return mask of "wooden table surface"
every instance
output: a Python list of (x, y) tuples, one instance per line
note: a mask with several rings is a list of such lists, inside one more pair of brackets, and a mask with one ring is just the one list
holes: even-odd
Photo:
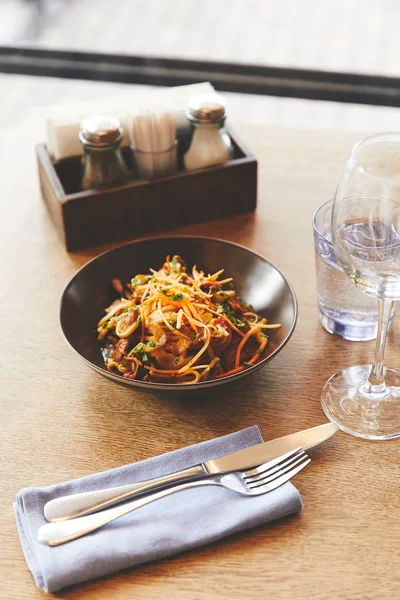
[[(326, 422), (320, 406), (320, 391), (327, 378), (340, 367), (371, 361), (374, 342), (352, 343), (327, 334), (318, 323), (311, 218), (317, 206), (331, 197), (350, 147), (363, 134), (245, 127), (237, 128), (259, 159), (259, 204), (257, 213), (185, 228), (178, 232), (210, 235), (236, 241), (263, 254), (286, 274), (296, 290), (299, 302), (299, 317), (296, 331), (286, 348), (258, 374), (227, 388), (212, 388), (207, 397), (165, 399), (119, 386), (87, 369), (63, 342), (57, 318), (58, 299), (65, 284), (80, 266), (110, 245), (71, 254), (66, 253), (41, 202), (33, 153), (34, 128), (29, 133), (26, 127), (20, 131), (26, 143), (22, 149), (19, 136), (2, 157), (0, 313), (2, 317), (1, 385), (0, 510), (1, 553), (0, 599), (37, 599), (45, 594), (36, 589), (19, 544), (12, 507), (16, 492), (23, 486), (43, 486), (132, 462), (257, 424), (266, 440)], [(295, 479), (305, 505), (301, 514), (233, 536), (209, 546), (62, 591), (56, 597), (72, 599), (149, 599), (280, 598), (362, 599), (399, 597), (399, 506), (399, 441), (369, 442), (341, 433), (311, 452), (313, 463)], [(388, 340), (387, 365), (400, 367), (400, 319), (398, 315)]]

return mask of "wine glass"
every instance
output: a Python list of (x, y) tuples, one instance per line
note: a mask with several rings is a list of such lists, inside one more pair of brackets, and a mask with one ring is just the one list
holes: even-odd
[(396, 301), (400, 299), (400, 133), (386, 133), (369, 137), (357, 143), (348, 159), (345, 171), (336, 191), (332, 215), (332, 237), (338, 258), (346, 274), (357, 287), (365, 293), (376, 298), (379, 304), (379, 322), (373, 364), (349, 367), (332, 376), (325, 385), (322, 392), (322, 407), (328, 418), (336, 423), (346, 432), (366, 439), (388, 439), (400, 436), (400, 372), (384, 367), (384, 354), (389, 320)]

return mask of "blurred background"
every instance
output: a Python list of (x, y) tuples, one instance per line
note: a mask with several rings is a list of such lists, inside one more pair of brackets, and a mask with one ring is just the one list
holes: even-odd
[[(394, 0), (204, 0), (200, 3), (194, 0), (52, 0), (0, 0), (0, 46), (17, 45), (48, 49), (58, 49), (214, 61), (396, 77), (400, 77), (400, 1)], [(226, 93), (231, 121), (268, 124), (275, 126), (350, 129), (365, 131), (400, 130), (400, 108), (234, 93)], [(62, 104), (132, 91), (136, 85), (0, 73), (0, 125), (6, 139), (8, 125), (19, 120), (33, 107)]]

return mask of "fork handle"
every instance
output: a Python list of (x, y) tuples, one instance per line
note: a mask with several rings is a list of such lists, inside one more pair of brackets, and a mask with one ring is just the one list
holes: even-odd
[(125, 504), (109, 509), (105, 511), (70, 520), (48, 523), (39, 528), (38, 533), (38, 539), (40, 543), (49, 546), (56, 546), (74, 540), (100, 528), (118, 518), (128, 513), (154, 501), (177, 492), (197, 486), (218, 484), (216, 480), (210, 479), (202, 479), (184, 483), (154, 493), (148, 496), (142, 497)]
[(200, 464), (168, 475), (138, 483), (104, 489), (91, 492), (86, 492), (60, 497), (46, 503), (44, 507), (44, 514), (47, 521), (60, 521), (83, 516), (128, 499), (146, 492), (158, 489), (164, 486), (173, 484), (180, 481), (200, 477), (208, 474), (202, 464)]

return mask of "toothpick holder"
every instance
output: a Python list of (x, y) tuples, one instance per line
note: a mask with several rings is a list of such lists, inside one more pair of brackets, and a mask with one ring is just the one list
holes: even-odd
[(133, 148), (133, 156), (135, 169), (139, 179), (152, 180), (176, 174), (178, 169), (177, 150), (177, 141), (170, 149), (158, 152), (148, 152)]

